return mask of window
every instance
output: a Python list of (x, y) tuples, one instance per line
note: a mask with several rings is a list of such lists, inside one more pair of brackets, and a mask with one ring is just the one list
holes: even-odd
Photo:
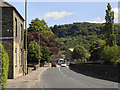
[(19, 59), (19, 64), (22, 65), (21, 58), (22, 60), (21, 55), (22, 52), (20, 47)]
[(22, 35), (23, 35), (22, 31), (23, 33), (23, 27), (21, 23), (21, 40), (22, 42), (23, 38), (22, 40), (23, 36)]
[(17, 47), (15, 50), (15, 67), (17, 67)]
[(15, 33), (16, 35), (15, 36), (17, 37), (17, 19), (15, 17)]

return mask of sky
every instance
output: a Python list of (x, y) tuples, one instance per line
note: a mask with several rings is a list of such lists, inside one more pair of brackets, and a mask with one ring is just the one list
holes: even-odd
[[(86, 22), (97, 23), (101, 23), (105, 22), (105, 16), (106, 12), (105, 11), (107, 8), (107, 3), (109, 2), (28, 2), (28, 28), (32, 19), (39, 18), (40, 20), (44, 19), (49, 27), (52, 26), (56, 25), (71, 24), (75, 22)], [(25, 13), (25, 6), (24, 2), (11, 2), (7, 1), (11, 4), (18, 10), (23, 17), (24, 19)], [(117, 23), (118, 17), (118, 2), (110, 2), (110, 3), (112, 7), (113, 12), (114, 10), (115, 23)]]

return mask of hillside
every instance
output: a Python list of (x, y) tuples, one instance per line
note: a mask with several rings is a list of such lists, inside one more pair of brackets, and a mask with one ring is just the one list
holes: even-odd
[[(56, 39), (60, 44), (62, 50), (65, 50), (67, 48), (74, 48), (76, 44), (77, 45), (78, 44), (83, 46), (87, 49), (89, 49), (90, 45), (96, 40), (100, 39), (104, 40), (104, 24), (96, 23), (92, 23), (85, 22), (81, 23), (75, 23), (71, 24), (59, 25), (58, 26), (56, 25), (52, 27), (50, 27), (50, 28), (55, 35), (57, 39)], [(117, 44), (120, 45), (120, 39), (118, 38), (120, 35), (117, 34), (120, 34), (120, 29), (118, 32), (118, 25), (116, 24), (114, 24), (114, 29), (115, 33), (117, 36)]]

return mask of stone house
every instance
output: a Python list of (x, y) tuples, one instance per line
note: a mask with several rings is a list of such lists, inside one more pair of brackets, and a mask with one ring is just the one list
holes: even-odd
[(9, 69), (8, 78), (11, 78), (12, 79), (20, 76), (25, 74), (26, 70), (25, 68), (26, 68), (25, 56), (24, 41), (24, 20), (22, 16), (20, 14), (16, 9), (15, 7), (6, 2), (2, 2), (2, 5), (0, 7), (2, 7), (2, 37), (0, 37), (0, 40), (2, 40), (2, 44), (4, 47), (9, 56)]

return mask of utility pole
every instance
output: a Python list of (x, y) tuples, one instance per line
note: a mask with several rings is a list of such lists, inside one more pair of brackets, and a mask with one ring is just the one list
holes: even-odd
[(25, 69), (27, 75), (27, 0), (25, 0), (25, 32), (26, 36), (25, 41), (25, 49), (26, 53), (25, 51), (26, 58), (26, 62), (25, 60), (26, 66), (26, 71)]

